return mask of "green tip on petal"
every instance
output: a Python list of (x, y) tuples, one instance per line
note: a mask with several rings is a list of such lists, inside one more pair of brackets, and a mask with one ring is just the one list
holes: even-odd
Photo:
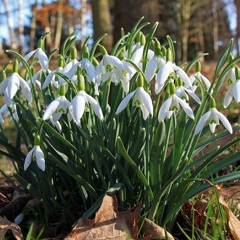
[(77, 76), (78, 86), (78, 90), (81, 91), (85, 91), (85, 81), (84, 76), (83, 76), (80, 68), (78, 66), (77, 72)]
[(200, 61), (197, 61), (196, 64), (196, 72), (200, 72), (201, 70), (201, 65)]
[(38, 134), (37, 133), (34, 139), (34, 146), (40, 146), (40, 135)]
[(72, 60), (77, 59), (77, 49), (74, 47), (72, 47), (70, 53), (71, 58)]
[(143, 46), (144, 46), (146, 42), (146, 38), (144, 34), (142, 33), (140, 36), (140, 41), (139, 41), (142, 47)]
[(213, 97), (211, 95), (210, 100), (210, 108), (216, 108), (216, 103)]
[(4, 70), (2, 70), (2, 72), (0, 76), (0, 82), (4, 80), (4, 78), (5, 80), (7, 76), (6, 75), (6, 71)]
[(59, 55), (58, 62), (58, 67), (64, 67), (65, 63), (64, 64), (64, 59), (62, 55)]
[(142, 75), (143, 74), (139, 74), (138, 79), (138, 87), (143, 87), (144, 85), (144, 79)]
[(60, 91), (60, 96), (65, 96), (66, 91), (65, 86), (65, 84), (64, 84), (60, 85), (59, 93)]
[(83, 45), (82, 52), (82, 58), (89, 58), (89, 51), (87, 45), (85, 45), (87, 44)]
[(169, 94), (172, 95), (176, 93), (176, 88), (173, 82), (169, 82), (168, 86)]
[(37, 48), (45, 49), (44, 48), (44, 39), (42, 36), (38, 41)]
[(18, 72), (18, 61), (16, 58), (13, 63), (13, 72)]
[(172, 62), (173, 61), (173, 57), (172, 52), (170, 48), (168, 48), (166, 54), (166, 59), (167, 61), (171, 61)]
[(240, 68), (236, 66), (235, 69), (236, 79), (240, 79)]
[(161, 45), (157, 38), (154, 38), (154, 46), (155, 54), (156, 56), (160, 56), (161, 54)]

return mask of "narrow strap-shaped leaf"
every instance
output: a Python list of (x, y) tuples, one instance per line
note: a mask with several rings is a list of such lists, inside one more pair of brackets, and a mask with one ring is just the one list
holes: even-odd
[(117, 144), (118, 142), (118, 147), (120, 152), (124, 158), (129, 164), (132, 169), (134, 170), (144, 186), (145, 186), (147, 191), (148, 191), (150, 198), (153, 199), (153, 193), (149, 184), (149, 183), (142, 172), (129, 155), (126, 150), (120, 137), (118, 137)]

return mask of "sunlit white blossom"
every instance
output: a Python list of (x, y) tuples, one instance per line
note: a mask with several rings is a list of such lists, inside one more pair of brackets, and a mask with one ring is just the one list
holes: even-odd
[(0, 94), (4, 93), (6, 91), (9, 98), (12, 99), (20, 88), (25, 99), (29, 102), (33, 101), (32, 100), (32, 94), (30, 88), (28, 84), (17, 72), (13, 72), (12, 74), (5, 79), (0, 83)]
[(194, 91), (195, 91), (198, 85), (198, 83), (199, 81), (204, 83), (205, 86), (208, 91), (209, 87), (210, 89), (211, 83), (202, 73), (198, 71), (199, 72), (196, 72), (189, 77), (191, 81), (192, 85), (192, 86), (191, 90)]
[(124, 110), (128, 104), (132, 97), (133, 99), (133, 105), (134, 105), (141, 108), (141, 112), (142, 110), (144, 120), (146, 120), (149, 115), (149, 114), (153, 115), (153, 107), (152, 100), (148, 93), (145, 91), (143, 87), (138, 87), (136, 90), (130, 93), (124, 98), (120, 104), (117, 109), (116, 114), (118, 114)]
[(182, 99), (186, 100), (187, 101), (189, 100), (189, 96), (187, 95), (189, 95), (199, 104), (201, 104), (201, 101), (199, 97), (191, 90), (183, 86), (180, 86), (176, 88), (176, 95)]
[(229, 106), (228, 105), (232, 102), (233, 97), (238, 104), (240, 101), (240, 80), (236, 80), (228, 90), (225, 95), (224, 100), (224, 104), (223, 104), (225, 108)]
[(196, 126), (195, 130), (195, 134), (198, 134), (203, 128), (206, 122), (208, 121), (209, 127), (212, 133), (216, 132), (215, 131), (216, 126), (219, 125), (219, 120), (220, 120), (226, 129), (231, 133), (233, 132), (232, 127), (227, 118), (214, 107), (209, 110), (209, 111), (202, 115)]
[(65, 114), (70, 110), (71, 104), (66, 98), (65, 96), (60, 96), (58, 97), (50, 103), (46, 109), (42, 118), (45, 120), (52, 118), (54, 122), (58, 121), (62, 114)]
[(180, 109), (180, 105), (182, 107), (185, 112), (190, 118), (194, 119), (194, 114), (188, 103), (184, 100), (180, 98), (175, 94), (172, 94), (171, 96), (164, 101), (159, 111), (158, 117), (158, 121), (160, 122), (166, 118), (170, 118), (172, 115), (174, 111), (178, 111)]
[(161, 67), (166, 63), (165, 59), (160, 56), (154, 56), (147, 64), (146, 66), (145, 75), (147, 82), (150, 82), (156, 74)]
[(93, 97), (89, 95), (84, 91), (82, 90), (83, 91), (79, 91), (77, 95), (72, 99), (72, 110), (73, 118), (78, 125), (80, 125), (80, 120), (85, 110), (85, 105), (88, 104), (91, 106), (94, 112), (98, 117), (102, 121), (104, 117), (103, 116), (102, 110), (99, 104)]
[[(32, 57), (32, 56), (39, 61), (40, 64), (43, 69), (48, 70), (49, 68), (49, 62), (48, 58), (46, 54), (42, 49), (43, 48), (37, 48), (37, 49), (30, 52), (23, 58), (27, 61)], [(19, 68), (22, 64), (20, 62)]]
[(24, 170), (26, 171), (30, 164), (32, 160), (36, 160), (37, 166), (43, 171), (45, 171), (45, 160), (43, 152), (40, 147), (41, 146), (37, 145), (35, 146), (30, 150), (25, 159), (24, 166)]

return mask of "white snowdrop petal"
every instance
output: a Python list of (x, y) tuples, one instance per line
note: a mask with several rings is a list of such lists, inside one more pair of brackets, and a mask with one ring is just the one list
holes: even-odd
[(57, 98), (57, 99), (51, 102), (46, 109), (45, 113), (44, 113), (42, 118), (44, 119), (42, 120), (46, 120), (49, 119), (54, 112), (55, 112), (58, 107), (60, 103), (59, 98)]
[(164, 101), (159, 111), (158, 117), (158, 121), (160, 122), (166, 118), (169, 112), (170, 107), (172, 102), (172, 97), (170, 97)]
[(45, 161), (43, 152), (40, 147), (41, 146), (35, 146), (35, 150), (36, 158), (37, 166), (43, 171), (45, 171)]
[(87, 94), (85, 94), (85, 96), (89, 104), (90, 104), (93, 109), (93, 110), (95, 113), (99, 118), (99, 119), (103, 120), (104, 117), (103, 116), (102, 110), (98, 102), (91, 96)]
[(19, 88), (20, 82), (19, 83), (18, 73), (15, 73), (15, 72), (9, 77), (8, 82), (8, 97), (9, 95), (10, 99), (14, 99), (12, 98), (14, 97), (16, 93)]
[(33, 153), (35, 149), (34, 148), (30, 150), (27, 155), (24, 162), (24, 171), (26, 171), (29, 166), (31, 162)]
[(220, 112), (218, 111), (216, 111), (216, 114), (217, 116), (220, 120), (226, 129), (232, 134), (233, 132), (232, 126), (231, 125), (227, 118)]
[(210, 111), (206, 112), (206, 113), (202, 115), (197, 124), (195, 130), (195, 135), (197, 135), (203, 128), (206, 122), (209, 118), (211, 114), (211, 112)]
[(136, 90), (132, 92), (127, 95), (122, 101), (119, 105), (116, 111), (116, 114), (118, 114), (125, 109), (130, 100), (133, 96), (135, 94)]

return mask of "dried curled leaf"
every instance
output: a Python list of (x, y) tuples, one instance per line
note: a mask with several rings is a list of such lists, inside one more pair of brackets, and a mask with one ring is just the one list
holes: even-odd
[(97, 212), (96, 211), (95, 219), (91, 220), (84, 218), (80, 218), (77, 224), (73, 229), (71, 233), (64, 240), (74, 240), (111, 239), (119, 240), (130, 239), (137, 239), (138, 227), (136, 221), (140, 214), (140, 210), (141, 206), (139, 204), (133, 212), (130, 211), (118, 212), (118, 207), (117, 198), (113, 195), (105, 195), (101, 206)]
[(234, 240), (240, 240), (240, 222), (237, 218), (229, 208), (227, 203), (225, 201), (222, 195), (219, 196), (219, 201), (222, 205), (227, 215), (227, 224), (231, 234)]
[(6, 219), (2, 217), (0, 217), (0, 240), (1, 238), (1, 237), (5, 236), (8, 230), (12, 231), (12, 233), (16, 240), (22, 240), (23, 238), (23, 236), (21, 230), (19, 226), (13, 223), (12, 223)]
[(173, 236), (164, 229), (156, 224), (150, 220), (146, 218), (144, 221), (143, 227), (142, 231), (143, 229), (144, 234), (150, 237), (149, 239), (165, 239), (174, 240)]

